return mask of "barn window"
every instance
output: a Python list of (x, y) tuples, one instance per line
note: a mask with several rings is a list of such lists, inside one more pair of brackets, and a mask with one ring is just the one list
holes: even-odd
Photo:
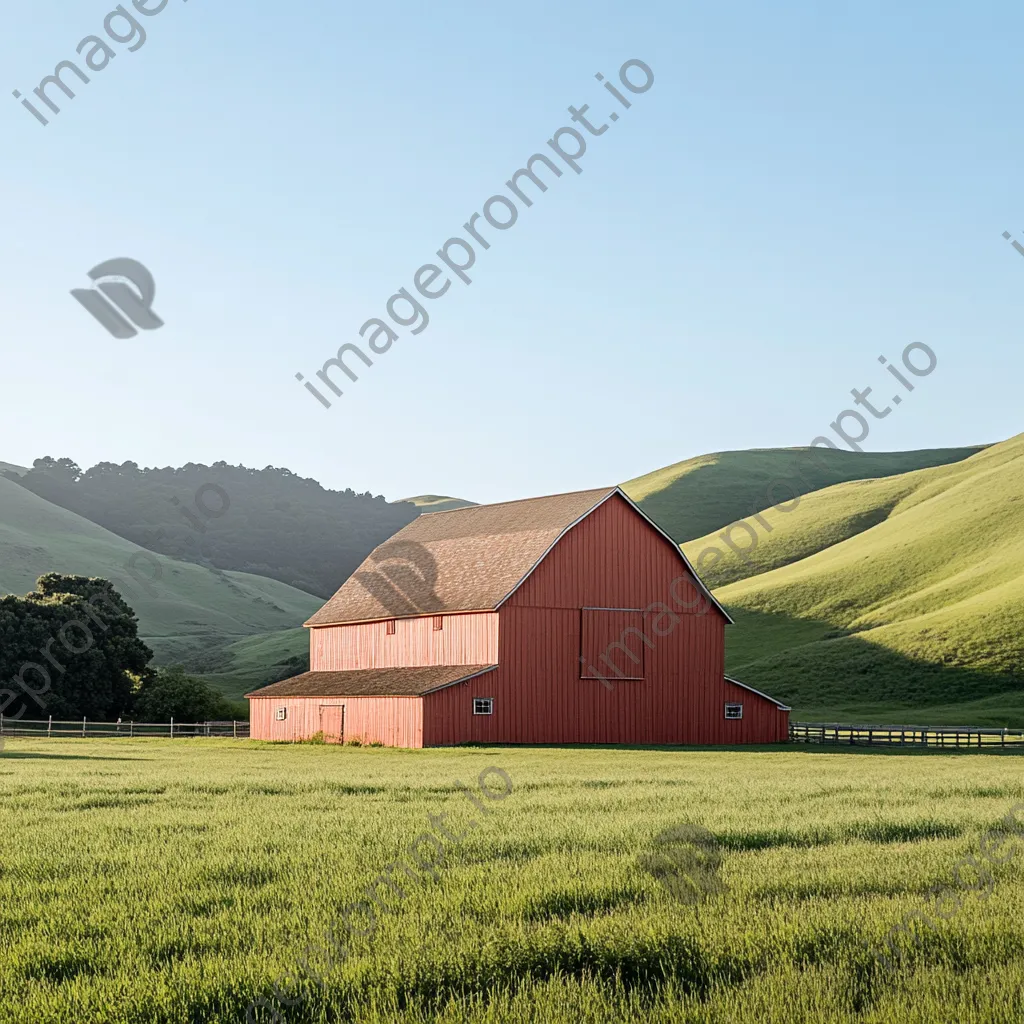
[(282, 707), (277, 709), (276, 710), (276, 720), (281, 721), (286, 720), (287, 716), (287, 707)]
[(743, 715), (743, 705), (740, 703), (725, 703), (725, 719), (742, 719)]
[(396, 630), (396, 620), (393, 619), (386, 622), (386, 634), (391, 635), (395, 634)]
[(493, 713), (493, 698), (474, 698), (473, 705), (473, 711), (474, 715), (489, 715)]
[(434, 615), (433, 618), (433, 631), (439, 631), (443, 629), (443, 615)]
[(610, 687), (613, 680), (643, 680), (645, 675), (647, 649), (655, 647), (653, 639), (644, 632), (644, 622), (641, 609), (583, 608), (581, 612), (580, 643), (580, 679), (605, 679)]

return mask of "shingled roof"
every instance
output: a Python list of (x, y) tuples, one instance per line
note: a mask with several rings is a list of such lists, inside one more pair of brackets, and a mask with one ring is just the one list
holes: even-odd
[[(618, 494), (650, 521), (617, 486), (420, 515), (371, 553), (331, 599), (305, 623), (309, 627), (423, 615), (496, 609), (523, 581), (557, 541), (570, 528), (614, 494)], [(726, 614), (706, 589), (711, 602)], [(652, 522), (674, 547), (679, 547)]]
[(248, 697), (278, 697), (391, 696), (419, 696), (474, 677), (495, 669), (495, 665), (485, 666), (437, 666), (308, 672), (271, 684), (244, 696)]

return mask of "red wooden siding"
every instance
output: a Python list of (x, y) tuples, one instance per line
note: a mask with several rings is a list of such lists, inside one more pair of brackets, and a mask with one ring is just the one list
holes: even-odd
[(640, 611), (584, 608), (581, 613), (581, 650), (579, 668), (579, 678), (597, 679), (603, 677), (608, 680), (617, 678), (644, 679), (644, 657), (648, 644), (644, 639), (644, 621)]
[[(344, 706), (344, 741), (358, 739), (363, 743), (378, 742), (397, 747), (422, 747), (422, 699), (417, 697), (260, 697), (250, 698), (250, 734), (253, 739), (290, 741), (307, 738), (322, 730), (326, 733), (329, 727), (341, 717), (334, 708)], [(279, 708), (287, 708), (287, 719), (278, 722), (275, 715)]]
[(435, 629), (434, 615), (396, 620), (394, 634), (386, 634), (387, 621), (310, 628), (310, 655), (311, 671), (342, 670), (439, 665), (480, 665), (496, 663), (498, 655), (498, 612), (441, 615), (442, 629)]
[[(423, 741), (426, 746), (470, 741), (525, 743), (707, 744), (772, 742), (785, 739), (788, 719), (772, 702), (724, 681), (724, 617), (715, 607), (700, 615), (694, 589), (672, 584), (687, 572), (671, 544), (617, 495), (604, 503), (567, 534), (500, 610), (499, 668), (493, 672), (424, 697)], [(654, 647), (644, 646), (644, 681), (613, 681), (610, 691), (597, 679), (580, 679), (579, 658), (584, 640), (584, 608), (645, 608), (641, 627)], [(487, 716), (472, 715), (473, 697), (494, 697), (494, 714)], [(744, 703), (744, 717), (739, 722), (723, 718), (725, 701)]]
[[(789, 712), (779, 710), (774, 701), (768, 701), (744, 688), (726, 681), (723, 685), (722, 707), (720, 711), (722, 718), (721, 733), (725, 738), (719, 742), (729, 743), (748, 743), (782, 742), (788, 739)], [(726, 702), (743, 704), (743, 718), (739, 720), (724, 720), (724, 706)]]

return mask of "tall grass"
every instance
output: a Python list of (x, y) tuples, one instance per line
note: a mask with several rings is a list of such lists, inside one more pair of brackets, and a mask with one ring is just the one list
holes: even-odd
[[(1015, 1019), (1024, 982), (1024, 851), (994, 868), (995, 886), (988, 899), (966, 896), (962, 908), (915, 944), (907, 933), (898, 970), (881, 969), (873, 952), (905, 914), (926, 907), (935, 887), (950, 886), (954, 866), (1024, 793), (1017, 756), (771, 750), (467, 749), (412, 751), (221, 740), (43, 741), (13, 739), (0, 758), (0, 1022), (109, 1024), (242, 1021), (252, 998), (271, 996), (270, 983), (291, 971), (283, 994), (303, 996), (283, 1019), (304, 1022), (578, 1022), (1004, 1021)], [(348, 939), (349, 958), (330, 966), (318, 953), (345, 905), (365, 898), (365, 888), (444, 812), (447, 828), (467, 836), (449, 845), (435, 882), (425, 872), (391, 900), (372, 934)], [(720, 846), (719, 888), (694, 905), (678, 902), (643, 867), (645, 852), (659, 832), (685, 821), (711, 831)], [(492, 764), (509, 773), (514, 791), (483, 818), (459, 789)], [(324, 986), (311, 983), (305, 958)]]

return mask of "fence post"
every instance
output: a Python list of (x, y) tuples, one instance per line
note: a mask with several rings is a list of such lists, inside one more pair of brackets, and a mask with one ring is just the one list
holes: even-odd
[(52, 713), (48, 720), (48, 728), (47, 733), (48, 739), (51, 735), (52, 727)]
[(170, 719), (170, 738), (173, 738), (173, 728), (174, 722), (173, 715)]
[(134, 723), (132, 719), (130, 722), (130, 738), (134, 737), (133, 736), (133, 729)]
[(83, 739), (86, 735), (86, 718), (87, 717), (83, 716), (83, 729), (82, 733)]
[(232, 722), (233, 730), (233, 738), (237, 739), (237, 723), (234, 719)]

